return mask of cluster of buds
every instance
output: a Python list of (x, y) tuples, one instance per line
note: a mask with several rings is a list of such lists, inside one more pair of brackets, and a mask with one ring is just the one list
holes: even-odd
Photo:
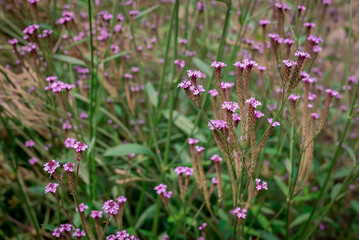
[(191, 71), (193, 70), (188, 70), (187, 73), (190, 80), (184, 80), (180, 83), (179, 83), (177, 87), (183, 88), (188, 98), (199, 108), (201, 108), (201, 104), (200, 93), (205, 91), (205, 90), (202, 85), (198, 84), (197, 83), (197, 79), (200, 78), (204, 78), (205, 74), (197, 70)]

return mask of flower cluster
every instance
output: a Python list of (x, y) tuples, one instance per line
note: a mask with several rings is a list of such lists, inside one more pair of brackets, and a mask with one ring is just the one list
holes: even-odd
[(191, 176), (193, 173), (193, 168), (178, 166), (180, 167), (176, 167), (174, 170), (174, 171), (177, 175), (184, 174), (187, 176)]
[(158, 195), (160, 195), (168, 199), (170, 199), (172, 194), (174, 193), (171, 191), (166, 191), (167, 189), (167, 185), (163, 184), (159, 184), (159, 185), (154, 188), (154, 189)]
[(236, 208), (232, 211), (233, 216), (234, 215), (236, 215), (237, 219), (244, 219), (246, 218), (246, 214), (247, 210), (246, 209), (242, 209), (239, 207), (238, 207)]
[(109, 215), (116, 215), (118, 213), (119, 207), (118, 203), (112, 200), (109, 200), (104, 203), (102, 208), (106, 214), (107, 213)]
[(262, 103), (254, 98), (253, 97), (249, 99), (244, 102), (248, 103), (251, 107), (256, 108), (258, 106), (262, 105)]
[(53, 174), (60, 165), (57, 161), (53, 160), (50, 160), (50, 161), (44, 164), (44, 171), (50, 174), (50, 176)]
[(45, 88), (46, 92), (48, 90), (50, 90), (55, 93), (59, 93), (63, 91), (61, 90), (66, 90), (68, 91), (75, 87), (76, 86), (72, 84), (68, 84), (61, 81), (58, 81), (50, 83), (50, 85), (46, 87)]
[(259, 191), (263, 189), (268, 190), (267, 186), (267, 182), (266, 181), (262, 181), (262, 180), (257, 178), (256, 180), (255, 178), (256, 184), (256, 190)]
[(45, 194), (50, 192), (51, 193), (56, 193), (57, 187), (60, 185), (57, 183), (49, 183), (45, 188)]

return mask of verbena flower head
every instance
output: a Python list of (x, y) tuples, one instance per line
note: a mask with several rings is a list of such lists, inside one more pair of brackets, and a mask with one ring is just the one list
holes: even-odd
[(106, 214), (107, 213), (109, 215), (116, 215), (118, 213), (119, 207), (118, 203), (112, 200), (109, 200), (104, 203), (102, 208)]
[(330, 5), (331, 4), (331, 0), (323, 0), (323, 4), (326, 5)]
[(254, 112), (254, 116), (257, 120), (258, 119), (262, 117), (264, 117), (264, 115), (261, 111), (257, 110), (255, 110)]
[(235, 121), (239, 121), (237, 122), (241, 121), (241, 119), (239, 115), (240, 114), (235, 113), (234, 115), (233, 113), (233, 120)]
[(286, 67), (290, 68), (294, 66), (295, 64), (296, 66), (296, 62), (292, 61), (288, 59), (289, 60), (285, 60), (281, 61), (285, 64)]
[[(209, 126), (211, 130), (215, 130), (215, 128), (219, 129), (219, 130), (223, 128), (227, 129), (228, 128), (227, 123), (226, 121), (222, 120), (210, 120), (212, 121), (208, 123), (208, 127)], [(213, 123), (214, 127), (212, 125)]]
[(316, 24), (311, 22), (307, 22), (303, 24), (304, 27), (309, 28), (313, 28), (317, 25)]
[(117, 201), (120, 205), (121, 205), (125, 203), (126, 201), (127, 203), (127, 198), (124, 196), (120, 196), (116, 199)]
[(199, 153), (200, 153), (205, 150), (205, 148), (201, 146), (195, 146), (195, 148), (198, 154)]
[(330, 97), (336, 96), (339, 95), (339, 92), (336, 91), (331, 89), (326, 89), (326, 91)]
[(188, 140), (188, 144), (191, 145), (197, 144), (199, 141), (198, 139), (190, 138), (186, 139)]
[(191, 85), (190, 88), (191, 92), (192, 90), (193, 95), (199, 95), (200, 93), (205, 91), (205, 90), (202, 85), (198, 85), (198, 86)]
[(25, 28), (23, 31), (24, 34), (31, 35), (38, 29), (39, 29), (40, 26), (36, 24), (32, 25), (31, 25)]
[(216, 97), (218, 95), (218, 91), (216, 89), (212, 89), (207, 92), (210, 93), (212, 97)]
[(38, 159), (34, 157), (33, 157), (28, 160), (28, 161), (30, 165), (35, 165), (38, 161)]
[(75, 230), (72, 235), (74, 237), (82, 237), (86, 236), (85, 232), (83, 229), (82, 231), (79, 229), (75, 229)]
[(200, 12), (204, 12), (206, 10), (206, 6), (204, 2), (197, 2), (197, 8)]
[[(263, 189), (268, 190), (267, 186), (267, 182), (265, 181), (263, 181), (257, 178), (255, 179), (256, 183), (256, 190), (258, 191)], [(262, 185), (260, 182), (262, 181)]]
[(317, 82), (317, 80), (318, 79), (309, 77), (307, 78), (303, 78), (302, 81), (309, 84)]
[(58, 78), (57, 76), (50, 76), (46, 78), (46, 81), (51, 83), (55, 82)]
[(261, 72), (262, 72), (266, 70), (266, 66), (257, 66), (257, 69)]
[(50, 192), (51, 193), (56, 193), (57, 187), (60, 185), (57, 183), (49, 183), (45, 188), (45, 194)]
[(308, 94), (308, 100), (310, 101), (314, 101), (312, 100), (316, 99), (317, 96), (315, 94), (311, 93)]
[(283, 43), (289, 45), (290, 46), (294, 44), (295, 42), (295, 40), (291, 39), (285, 39), (284, 38)]
[(284, 11), (291, 10), (291, 9), (287, 4), (283, 3), (284, 4), (278, 3), (276, 3), (275, 6), (278, 10), (283, 10)]
[(316, 53), (323, 51), (322, 50), (322, 48), (320, 46), (316, 45), (314, 46), (313, 47), (313, 52)]
[(185, 167), (184, 168), (184, 173), (186, 176), (190, 176), (193, 175), (193, 168)]
[[(80, 212), (84, 212), (85, 210), (89, 208), (88, 205), (83, 204), (85, 203), (80, 203), (79, 206)], [(78, 208), (76, 208), (76, 213), (78, 210)]]
[(311, 113), (311, 117), (314, 119), (318, 119), (319, 117), (320, 116), (316, 113)]
[(64, 143), (66, 148), (73, 148), (74, 144), (75, 144), (76, 140), (75, 138), (67, 138)]
[(174, 171), (177, 175), (179, 175), (183, 174), (185, 169), (183, 168), (185, 167), (179, 166), (175, 168)]
[(292, 94), (287, 98), (290, 100), (295, 102), (296, 101), (301, 97), (298, 95)]
[(57, 238), (59, 238), (62, 234), (63, 231), (62, 228), (55, 228), (52, 233), (52, 237), (53, 236)]
[(302, 5), (298, 5), (298, 8), (299, 12), (307, 10), (306, 9), (306, 7)]
[(56, 170), (60, 165), (57, 161), (53, 160), (50, 160), (50, 161), (44, 164), (44, 171), (49, 173), (50, 175), (51, 176)]
[(301, 71), (300, 76), (301, 74), (301, 78), (310, 78), (310, 76), (307, 72), (303, 71)]
[(180, 59), (176, 59), (175, 61), (174, 59), (174, 64), (178, 66), (180, 68), (184, 68), (185, 66), (185, 61)]
[(73, 172), (73, 168), (75, 164), (74, 164), (70, 162), (69, 162), (65, 164), (63, 164), (64, 171), (65, 170), (67, 172)]
[(268, 121), (269, 124), (273, 126), (271, 127), (280, 126), (280, 123), (276, 121), (272, 124), (273, 120), (272, 118), (269, 118)]
[(307, 39), (309, 41), (317, 45), (318, 45), (318, 44), (323, 42), (323, 39), (319, 37), (313, 35), (309, 35)]
[(216, 69), (223, 69), (221, 68), (228, 66), (226, 64), (222, 62), (214, 61), (210, 66), (210, 67), (214, 67)]
[(170, 199), (173, 193), (172, 191), (168, 191), (168, 192), (163, 193), (163, 196), (168, 199)]
[(88, 147), (85, 143), (79, 142), (75, 142), (75, 145), (74, 143), (73, 147), (76, 151), (77, 152), (81, 152), (85, 151)]
[(358, 82), (358, 81), (355, 76), (349, 76), (348, 79), (348, 83), (351, 84), (355, 84), (355, 86)]
[(204, 231), (207, 225), (207, 223), (203, 223), (201, 226), (200, 225), (198, 229), (201, 231)]
[(33, 5), (34, 4), (35, 4), (41, 0), (28, 0), (29, 3)]
[(258, 63), (257, 65), (256, 61), (248, 59), (244, 59), (243, 62), (246, 66), (247, 67), (253, 68), (254, 67), (258, 66)]
[(215, 162), (221, 162), (222, 160), (222, 158), (218, 155), (214, 155), (209, 159)]
[(225, 101), (224, 103), (223, 101), (222, 108), (223, 109), (227, 109), (228, 111), (235, 112), (235, 110), (239, 108), (238, 103), (234, 102), (229, 102)]
[(253, 97), (245, 101), (247, 103), (254, 108), (256, 108), (258, 106), (262, 105), (262, 103), (254, 98)]
[(246, 64), (239, 61), (234, 64), (232, 64), (238, 68), (245, 69), (246, 68)]
[(81, 112), (80, 117), (82, 119), (87, 119), (88, 118), (88, 114), (85, 112)]
[(10, 44), (14, 46), (18, 43), (18, 41), (15, 37), (14, 39), (12, 39), (8, 41), (9, 43)]
[(178, 84), (177, 88), (178, 87), (185, 89), (190, 88), (188, 87), (192, 86), (192, 82), (188, 80), (182, 80), (182, 82)]
[(126, 230), (122, 230), (124, 231), (117, 232), (116, 235), (116, 239), (119, 240), (140, 240), (134, 236), (129, 234), (129, 233), (126, 232)]
[(259, 20), (259, 25), (264, 26), (268, 25), (269, 23), (270, 25), (270, 20), (262, 19)]
[(34, 147), (35, 146), (35, 142), (33, 140), (29, 140), (25, 142), (25, 146), (29, 148), (32, 147)]
[(218, 183), (218, 182), (217, 178), (213, 177), (211, 180), (211, 181), (213, 185), (217, 185)]
[(246, 218), (246, 214), (247, 210), (246, 209), (242, 209), (239, 207), (238, 207), (232, 211), (232, 214), (236, 216), (237, 218), (238, 219), (242, 219), (240, 218), (244, 219)]
[(234, 86), (234, 83), (232, 82), (221, 82), (221, 88), (224, 89), (229, 89)]
[(310, 54), (306, 52), (296, 50), (298, 51), (295, 52), (295, 56), (296, 56), (300, 59), (302, 59), (311, 58)]
[(160, 195), (166, 192), (167, 187), (168, 186), (164, 184), (160, 184), (156, 186), (155, 187), (154, 189), (158, 195)]
[(70, 232), (72, 227), (72, 225), (70, 224), (62, 224), (60, 225), (63, 231), (66, 232)]
[(102, 216), (103, 212), (101, 211), (94, 210), (92, 211), (91, 212), (90, 217), (95, 219), (96, 218), (102, 218)]

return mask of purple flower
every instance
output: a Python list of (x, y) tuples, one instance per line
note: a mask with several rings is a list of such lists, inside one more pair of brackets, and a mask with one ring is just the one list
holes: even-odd
[(213, 177), (211, 180), (211, 181), (213, 185), (217, 185), (218, 184), (218, 180), (217, 179)]
[(252, 97), (252, 98), (249, 99), (245, 101), (247, 103), (254, 108), (255, 108), (260, 105), (262, 105), (262, 103), (257, 100), (256, 99)]
[(102, 211), (98, 211), (95, 210), (91, 211), (90, 217), (95, 219), (96, 218), (102, 218), (103, 211), (102, 213)]
[(163, 196), (168, 199), (170, 199), (173, 193), (172, 191), (168, 191), (168, 192), (163, 193)]
[(184, 80), (180, 83), (179, 83), (177, 87), (182, 87), (180, 88), (186, 89), (190, 87), (191, 85), (192, 87), (192, 82), (187, 80)]
[(205, 148), (201, 146), (195, 146), (195, 148), (198, 154), (199, 153), (200, 153), (205, 150)]
[(231, 212), (233, 213), (231, 214), (236, 215), (237, 219), (241, 219), (240, 218), (244, 219), (246, 218), (246, 214), (247, 210), (246, 209), (242, 209), (239, 207), (238, 207)]
[(67, 162), (69, 163), (63, 164), (63, 166), (64, 170), (68, 172), (73, 172), (73, 168), (75, 164), (71, 163), (72, 162)]
[(221, 62), (214, 61), (210, 66), (210, 67), (214, 67), (216, 69), (222, 69), (222, 68), (227, 66), (225, 63)]
[(80, 142), (76, 142), (73, 146), (73, 147), (76, 151), (77, 152), (81, 152), (85, 151), (88, 147), (85, 143)]
[(205, 78), (206, 76), (205, 74), (197, 70), (187, 70), (187, 73), (188, 77), (193, 78), (191, 77), (196, 78)]
[(264, 117), (264, 115), (261, 111), (257, 110), (255, 110), (254, 112), (254, 116), (257, 120), (258, 119), (262, 117)]
[(336, 91), (331, 89), (326, 89), (326, 91), (330, 97), (336, 96), (340, 93)]
[(251, 68), (259, 65), (256, 63), (256, 61), (248, 59), (244, 59), (243, 62), (246, 66), (246, 67), (250, 67)]
[(29, 148), (32, 147), (34, 147), (35, 146), (35, 142), (33, 140), (29, 140), (25, 142), (25, 146)]
[[(267, 182), (261, 180), (257, 178), (256, 180), (255, 178), (256, 184), (256, 190), (259, 191), (263, 189), (268, 190), (267, 186)], [(262, 181), (262, 184), (259, 183)]]
[(223, 120), (210, 120), (212, 121), (208, 123), (208, 127), (209, 126), (211, 130), (215, 130), (216, 127), (219, 130), (223, 128), (227, 129), (228, 128), (227, 124), (228, 123)]
[(235, 113), (237, 114), (233, 114), (233, 120), (235, 121), (239, 121), (237, 122), (241, 121), (241, 119), (239, 115), (240, 114)]
[(67, 138), (64, 143), (66, 148), (73, 148), (74, 144), (75, 144), (76, 140), (75, 138)]
[(235, 85), (233, 82), (221, 82), (221, 88), (224, 89), (229, 89)]
[(126, 201), (127, 203), (127, 198), (124, 196), (120, 196), (117, 198), (117, 202), (121, 205), (125, 203)]
[(286, 44), (290, 46), (294, 44), (296, 42), (292, 39), (285, 39), (284, 38), (283, 43)]
[(289, 60), (285, 60), (281, 61), (286, 65), (286, 67), (290, 68), (294, 66), (295, 64), (296, 66), (296, 62), (292, 61), (288, 59)]
[(56, 193), (57, 187), (60, 185), (57, 183), (49, 183), (45, 188), (45, 194), (50, 192), (51, 193)]
[(295, 102), (296, 101), (301, 97), (298, 95), (292, 94), (287, 98), (290, 100)]
[(130, 17), (136, 16), (139, 15), (140, 12), (137, 10), (130, 10), (129, 13)]
[(304, 27), (309, 28), (313, 28), (317, 25), (315, 23), (307, 22), (303, 24)]
[(222, 160), (222, 158), (218, 155), (214, 155), (209, 159), (215, 162), (221, 162)]
[(298, 9), (300, 13), (300, 11), (305, 11), (306, 9), (306, 7), (302, 5), (298, 5)]
[(184, 167), (184, 172), (186, 176), (190, 176), (193, 175), (193, 169), (194, 168)]
[[(85, 203), (80, 203), (79, 206), (80, 212), (84, 212), (85, 210), (89, 208), (88, 205), (83, 204)], [(78, 208), (76, 206), (76, 212), (78, 212)]]
[(245, 69), (246, 68), (246, 64), (239, 61), (234, 64), (232, 64), (238, 68)]
[(109, 215), (116, 215), (118, 213), (119, 207), (118, 203), (112, 200), (109, 200), (104, 203), (102, 209), (103, 207), (104, 212), (108, 214)]
[(216, 89), (212, 89), (207, 92), (210, 93), (212, 97), (216, 97), (218, 94), (217, 90)]
[(272, 124), (273, 120), (272, 118), (269, 118), (268, 121), (269, 124), (273, 126), (271, 127), (280, 126), (280, 123), (276, 121)]
[(167, 187), (168, 186), (164, 184), (160, 184), (156, 186), (155, 187), (154, 189), (158, 195), (160, 195), (166, 192)]
[(60, 225), (62, 229), (62, 230), (66, 232), (70, 232), (72, 227), (72, 225), (70, 224), (62, 224)]
[(34, 157), (33, 157), (28, 160), (28, 161), (30, 165), (35, 165), (38, 161), (38, 159)]
[(79, 229), (75, 229), (75, 230), (72, 235), (74, 237), (81, 237), (86, 236), (85, 232), (83, 229), (82, 231)]
[(311, 113), (312, 120), (313, 118), (314, 120), (319, 118), (318, 114), (316, 113)]
[(259, 22), (260, 25), (263, 26), (270, 24), (270, 20), (262, 19), (260, 19)]
[(199, 142), (199, 140), (198, 139), (188, 138), (188, 143), (189, 145), (193, 145)]
[(199, 2), (197, 3), (197, 7), (199, 11), (200, 12), (204, 12), (206, 10), (206, 6), (204, 2)]
[(53, 236), (57, 238), (59, 238), (61, 235), (63, 231), (62, 228), (55, 228), (53, 232), (52, 231), (52, 236)]
[(177, 175), (180, 175), (184, 173), (185, 169), (184, 167), (180, 166), (179, 166), (175, 168), (174, 171)]
[(201, 231), (204, 231), (207, 225), (207, 223), (203, 223), (201, 226), (200, 225), (198, 229)]
[(222, 108), (223, 109), (227, 109), (227, 111), (235, 112), (235, 110), (239, 108), (238, 103), (234, 102), (229, 102), (225, 101), (224, 103), (223, 101)]
[(14, 46), (18, 43), (18, 41), (15, 37), (14, 39), (12, 39), (8, 41), (9, 43), (10, 44)]
[(310, 54), (306, 52), (298, 51), (298, 49), (295, 53), (295, 57), (296, 56), (300, 59), (302, 59), (311, 58)]
[(49, 173), (51, 177), (51, 175), (56, 171), (56, 167), (57, 169), (60, 165), (57, 161), (53, 160), (50, 160), (50, 161), (44, 164), (44, 171)]
[(176, 59), (175, 61), (174, 59), (174, 64), (178, 66), (178, 67), (182, 69), (183, 68), (185, 67), (185, 61), (180, 59)]
[(291, 9), (287, 4), (283, 3), (284, 4), (278, 3), (276, 3), (275, 6), (278, 10), (283, 10), (284, 11), (291, 10)]
[(200, 93), (205, 91), (205, 90), (202, 85), (198, 85), (197, 87), (193, 85), (191, 86), (190, 87), (191, 92), (192, 90), (193, 95), (199, 95)]

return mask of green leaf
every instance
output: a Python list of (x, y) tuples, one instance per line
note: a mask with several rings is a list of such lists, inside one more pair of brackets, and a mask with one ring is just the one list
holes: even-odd
[(193, 63), (203, 72), (208, 75), (212, 72), (211, 71), (209, 65), (205, 63), (205, 62), (200, 59), (196, 57), (193, 58)]
[(341, 189), (342, 185), (343, 184), (339, 183), (333, 186), (335, 187), (332, 188), (331, 195), (331, 199), (334, 200), (335, 200), (335, 199), (339, 193)]
[[(189, 135), (194, 127), (194, 124), (187, 118), (183, 115), (181, 114), (177, 111), (173, 111), (173, 122), (175, 126), (176, 126), (188, 135)], [(206, 139), (203, 134), (199, 133), (197, 132), (199, 131), (195, 131), (195, 133), (193, 133), (193, 137), (198, 139), (202, 142), (206, 142)], [(169, 110), (164, 110), (163, 113), (164, 116), (168, 119), (169, 119)]]
[(139, 232), (143, 235), (149, 238), (146, 239), (157, 239), (156, 236), (157, 235), (152, 235), (154, 234), (149, 231), (140, 229)]
[(55, 230), (54, 229), (56, 228), (56, 226), (49, 224), (42, 224), (41, 226), (45, 229), (51, 231), (51, 232)]
[(299, 195), (294, 198), (293, 201), (297, 202), (302, 201), (307, 201), (312, 200), (317, 198), (319, 194), (319, 192), (315, 192), (305, 196), (299, 196)]
[(344, 167), (342, 168), (341, 168), (334, 173), (333, 176), (334, 179), (337, 179), (345, 177), (352, 171), (353, 167)]
[(137, 144), (123, 144), (118, 146), (110, 148), (105, 151), (104, 156), (117, 157), (121, 156), (125, 156), (132, 153), (138, 154), (142, 154), (151, 156), (155, 156), (155, 155), (152, 151), (145, 147), (141, 145)]
[(150, 100), (153, 106), (157, 106), (158, 104), (158, 98), (155, 92), (155, 90), (152, 83), (148, 82), (146, 85), (146, 90)]
[(140, 18), (153, 11), (159, 7), (159, 5), (155, 5), (141, 12), (136, 16), (132, 19), (136, 19), (135, 20)]
[(274, 180), (275, 180), (278, 186), (285, 196), (289, 195), (288, 194), (288, 188), (284, 182), (277, 176), (274, 176)]
[(359, 214), (359, 202), (357, 200), (353, 199), (350, 204), (354, 211), (358, 214)]
[(54, 54), (54, 59), (64, 62), (66, 62), (70, 64), (77, 65), (87, 66), (84, 62), (78, 59), (68, 56), (64, 55), (60, 55), (56, 54), (55, 56)]
[(354, 165), (356, 165), (356, 155), (353, 149), (345, 145), (343, 146), (345, 150), (346, 149), (349, 155), (353, 161)]
[(121, 52), (117, 54), (111, 56), (103, 60), (103, 64), (104, 62), (105, 64), (112, 60), (120, 57), (126, 54), (130, 53), (130, 51), (124, 51), (122, 52)]
[(297, 225), (304, 222), (305, 221), (309, 218), (310, 213), (305, 213), (301, 215), (300, 215), (294, 219), (290, 226), (292, 228)]
[(139, 229), (143, 225), (145, 221), (153, 218), (153, 215), (155, 211), (156, 205), (157, 204), (154, 204), (152, 205), (145, 210), (138, 219), (135, 226), (135, 229)]

